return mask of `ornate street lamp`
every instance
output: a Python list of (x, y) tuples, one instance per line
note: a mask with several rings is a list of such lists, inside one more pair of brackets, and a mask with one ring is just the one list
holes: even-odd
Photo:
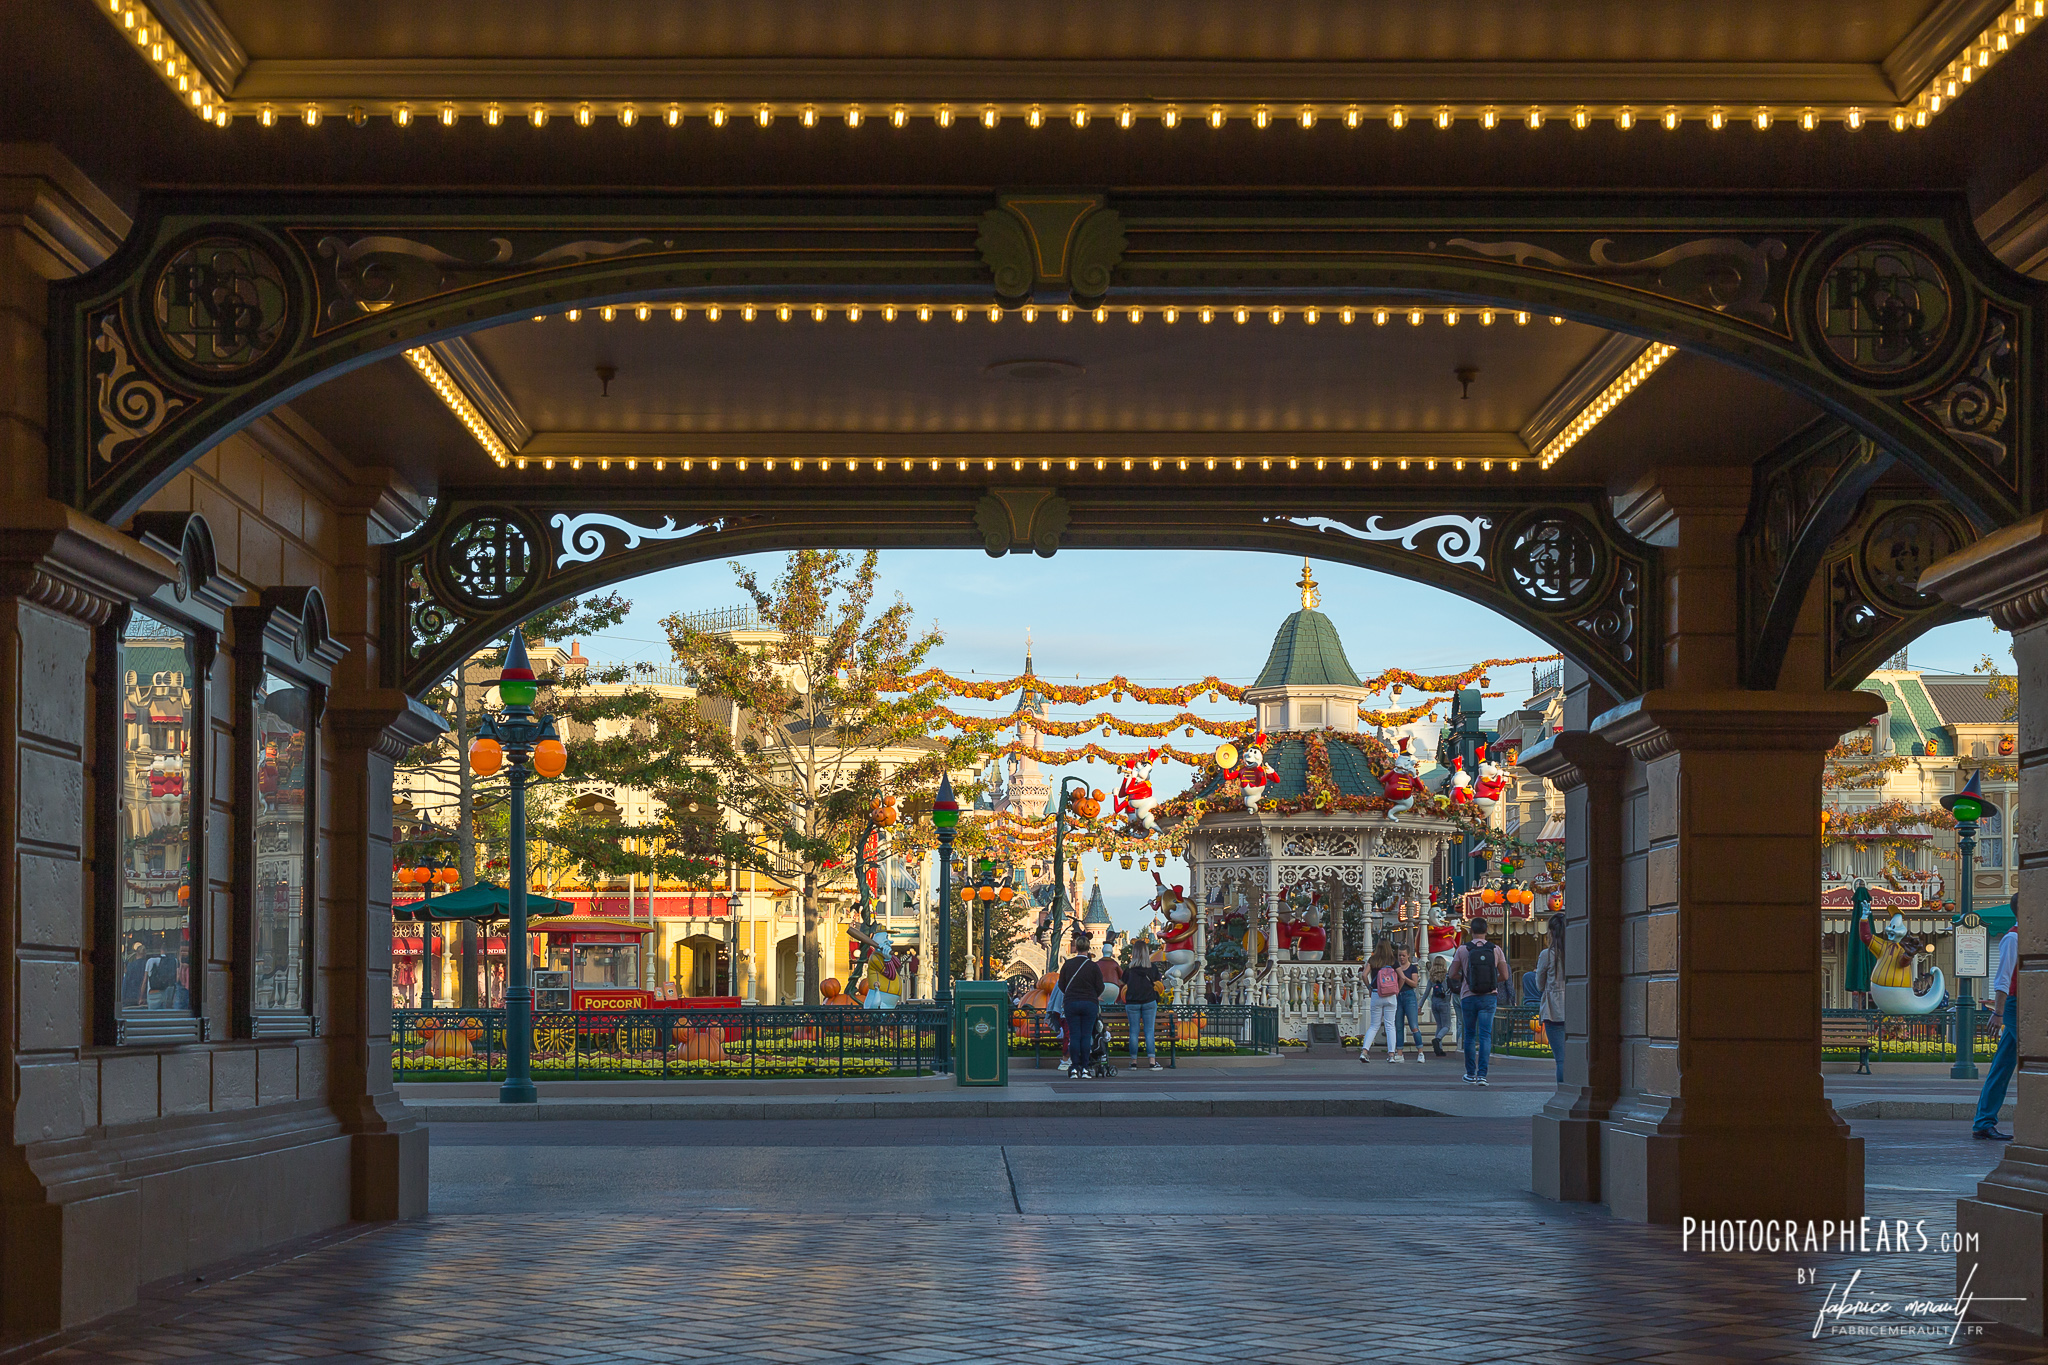
[(873, 954), (872, 939), (876, 926), (869, 879), (868, 849), (870, 841), (883, 831), (895, 826), (899, 819), (898, 798), (894, 795), (876, 798), (871, 807), (869, 817), (855, 847), (855, 869), (860, 897), (863, 940), (860, 959), (849, 964), (847, 978), (850, 983), (858, 978), (861, 970)]
[(950, 960), (951, 928), (951, 870), (952, 850), (960, 815), (960, 806), (950, 782), (950, 775), (943, 775), (933, 806), (932, 819), (939, 843), (938, 928), (937, 958), (934, 966), (936, 986), (935, 1001), (941, 1013), (938, 1037), (936, 1068), (942, 1073), (949, 1069), (949, 1037), (951, 989)]
[(1009, 860), (983, 856), (977, 863), (978, 881), (961, 889), (963, 903), (970, 900), (977, 901), (980, 930), (980, 965), (973, 977), (978, 980), (992, 979), (992, 949), (991, 926), (994, 911), (998, 903), (1007, 903), (1015, 898), (1015, 863)]
[(549, 779), (561, 776), (568, 756), (551, 717), (536, 718), (531, 710), (539, 689), (522, 635), (514, 630), (498, 684), (503, 713), (486, 717), (469, 751), (471, 767), (478, 776), (490, 777), (509, 761), (510, 807), (509, 929), (505, 1001), (507, 1070), (499, 1096), (502, 1103), (534, 1103), (538, 1097), (529, 1072), (532, 1037), (532, 998), (527, 930), (526, 788), (532, 776)]
[[(1081, 777), (1069, 775), (1062, 780), (1056, 807), (1055, 846), (1053, 861), (1054, 896), (1050, 913), (1050, 937), (1048, 945), (1048, 963), (1050, 969), (1057, 971), (1062, 941), (1062, 919), (1066, 904), (1066, 864), (1064, 856), (1064, 839), (1069, 811), (1086, 819), (1098, 815), (1104, 793), (1089, 791), (1087, 782)], [(1070, 786), (1078, 788), (1070, 794)]]
[[(1962, 791), (1941, 798), (1941, 804), (1955, 819), (1958, 838), (1959, 864), (1958, 921), (1966, 924), (1972, 912), (1975, 844), (1980, 818), (1999, 816), (1999, 807), (1982, 795), (1980, 769), (1972, 775)], [(1959, 974), (1960, 993), (1956, 1003), (1955, 1038), (1955, 1058), (1950, 1072), (1953, 1079), (1975, 1079), (1979, 1074), (1974, 1062), (1975, 1004), (1971, 994), (1970, 978)]]

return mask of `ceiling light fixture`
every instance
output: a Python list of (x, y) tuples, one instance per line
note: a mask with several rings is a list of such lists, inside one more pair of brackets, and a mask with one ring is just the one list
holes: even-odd
[[(1659, 342), (1650, 345), (1544, 446), (1538, 457), (1540, 469), (1547, 470), (1565, 453), (1576, 444), (1676, 352), (1676, 347)], [(1510, 462), (1511, 473), (1518, 470), (1518, 462)]]

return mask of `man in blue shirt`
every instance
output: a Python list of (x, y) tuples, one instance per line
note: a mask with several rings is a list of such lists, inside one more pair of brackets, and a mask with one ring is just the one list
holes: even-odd
[(1999, 943), (1997, 963), (1992, 982), (1992, 1011), (2000, 1019), (1997, 1049), (1983, 1084), (1973, 1122), (1973, 1137), (1984, 1140), (2011, 1141), (2011, 1134), (1999, 1131), (1997, 1123), (2010, 1081), (2016, 1068), (2017, 1039), (2016, 974), (2018, 947), (2017, 921), (2019, 900), (2016, 895), (2012, 904), (2016, 921)]

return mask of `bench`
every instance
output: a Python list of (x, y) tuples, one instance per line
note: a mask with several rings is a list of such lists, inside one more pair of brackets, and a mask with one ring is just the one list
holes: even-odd
[(1875, 1041), (1876, 1016), (1829, 1016), (1823, 1018), (1822, 1043), (1823, 1050), (1855, 1048), (1859, 1050), (1859, 1066), (1856, 1074), (1870, 1074), (1870, 1053)]

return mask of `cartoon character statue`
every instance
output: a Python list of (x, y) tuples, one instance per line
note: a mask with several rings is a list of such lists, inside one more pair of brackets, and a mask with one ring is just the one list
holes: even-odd
[(1143, 759), (1133, 758), (1125, 764), (1126, 773), (1119, 787), (1112, 812), (1125, 817), (1128, 830), (1156, 835), (1159, 831), (1151, 812), (1157, 800), (1149, 777), (1160, 754), (1156, 748), (1149, 750)]
[(1416, 761), (1408, 749), (1409, 739), (1402, 737), (1392, 765), (1381, 777), (1384, 797), (1393, 803), (1387, 812), (1389, 821), (1398, 820), (1400, 815), (1412, 812), (1417, 798), (1425, 792), (1419, 777)]
[(892, 1009), (900, 1005), (904, 996), (911, 961), (895, 953), (891, 937), (886, 929), (877, 928), (870, 933), (858, 925), (848, 925), (848, 935), (871, 949), (865, 967), (866, 994), (861, 1003), (865, 1009)]
[(1454, 756), (1452, 773), (1446, 787), (1446, 793), (1454, 806), (1470, 806), (1474, 799), (1473, 783), (1471, 776), (1464, 771), (1462, 756)]
[(1895, 913), (1882, 931), (1875, 931), (1867, 899), (1859, 898), (1863, 902), (1858, 921), (1858, 938), (1877, 958), (1870, 970), (1869, 991), (1879, 1011), (1896, 1015), (1917, 1015), (1935, 1011), (1945, 996), (1943, 974), (1937, 967), (1915, 977), (1914, 960), (1928, 947), (1918, 938), (1907, 934), (1904, 918)]
[(1261, 731), (1241, 754), (1239, 763), (1223, 774), (1226, 780), (1236, 781), (1241, 785), (1245, 809), (1250, 813), (1257, 813), (1265, 790), (1279, 780), (1278, 773), (1266, 762), (1267, 735)]
[(1157, 891), (1153, 905), (1167, 923), (1160, 937), (1165, 948), (1164, 959), (1168, 965), (1165, 976), (1176, 984), (1187, 979), (1195, 971), (1196, 955), (1194, 950), (1197, 927), (1194, 903), (1179, 885), (1166, 885), (1155, 870), (1153, 874)]
[(1473, 803), (1482, 814), (1490, 815), (1505, 793), (1508, 782), (1507, 773), (1489, 758), (1486, 745), (1480, 744), (1476, 752), (1478, 775), (1472, 794)]
[(1322, 961), (1327, 946), (1326, 915), (1319, 894), (1311, 894), (1304, 899), (1298, 896), (1291, 901), (1289, 917), (1278, 925), (1280, 946), (1293, 950), (1298, 961)]

